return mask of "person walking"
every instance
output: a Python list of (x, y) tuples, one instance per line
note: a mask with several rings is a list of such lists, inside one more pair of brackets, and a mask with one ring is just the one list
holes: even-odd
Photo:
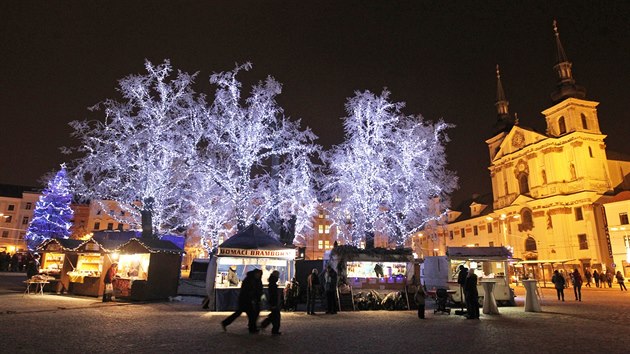
[[(458, 285), (459, 283), (460, 293), (460, 303), (463, 306), (464, 302), (464, 287), (468, 273), (468, 268), (467, 268), (463, 265), (459, 265), (458, 270), (459, 268), (459, 270), (457, 281)], [(463, 307), (462, 307), (461, 311), (463, 315)]]
[(574, 272), (572, 274), (573, 287), (574, 289), (575, 300), (581, 302), (581, 292), (582, 282), (583, 284), (582, 278), (577, 268), (574, 268)]
[(241, 285), (238, 302), (238, 309), (233, 314), (229, 316), (220, 323), (224, 331), (227, 331), (227, 327), (244, 312), (247, 314), (248, 320), (248, 329), (251, 334), (258, 333), (257, 322), (260, 310), (260, 301), (262, 294), (262, 280), (261, 282), (262, 272), (260, 269), (255, 269), (248, 272)]
[(464, 291), (466, 300), (467, 308), (467, 319), (479, 319), (479, 307), (478, 298), (477, 281), (477, 277), (472, 267), (468, 272), (468, 275), (464, 287)]
[(625, 285), (625, 280), (621, 272), (619, 271), (617, 271), (615, 276), (618, 283), (621, 291), (627, 291), (627, 289)]
[(552, 282), (554, 285), (557, 293), (558, 301), (562, 300), (564, 303), (564, 296), (565, 278), (560, 274), (558, 270), (554, 270), (554, 274), (552, 277)]
[(606, 273), (606, 281), (608, 285), (609, 288), (612, 288), (612, 284), (613, 278), (612, 272), (608, 271)]
[(336, 314), (337, 312), (336, 300), (337, 280), (337, 272), (328, 264), (326, 269), (325, 280), (325, 287), (327, 302), (327, 314)]
[(320, 287), (320, 283), (317, 269), (313, 268), (311, 273), (307, 279), (307, 314), (311, 315), (315, 315), (314, 309), (318, 291)]
[(260, 327), (262, 329), (266, 328), (269, 324), (272, 324), (272, 335), (281, 335), (280, 328), (281, 315), (280, 311), (281, 297), (278, 287), (277, 282), (279, 278), (279, 273), (276, 269), (271, 274), (268, 279), (268, 293), (269, 295), (268, 302), (270, 313), (262, 322)]
[(591, 272), (587, 269), (585, 272), (586, 285), (584, 286), (588, 287), (592, 287), (591, 286), (592, 275)]
[(414, 296), (414, 300), (416, 304), (418, 307), (418, 317), (421, 319), (425, 319), (425, 306), (426, 294), (422, 285), (419, 285), (416, 292)]
[(105, 286), (103, 295), (102, 302), (108, 302), (113, 300), (113, 281), (116, 276), (118, 264), (115, 262), (111, 264), (111, 265), (105, 274), (104, 278), (104, 282)]
[(593, 273), (593, 279), (597, 288), (601, 287), (600, 286), (600, 274), (596, 271), (598, 270), (594, 270)]

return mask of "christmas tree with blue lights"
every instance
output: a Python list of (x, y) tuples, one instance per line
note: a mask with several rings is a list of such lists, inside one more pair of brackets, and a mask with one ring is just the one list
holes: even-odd
[(70, 207), (72, 196), (70, 192), (70, 185), (66, 175), (65, 164), (62, 164), (60, 169), (57, 173), (54, 178), (49, 181), (47, 187), (42, 193), (36, 205), (33, 217), (29, 225), (25, 238), (29, 249), (33, 250), (44, 241), (51, 238), (65, 239), (70, 237), (71, 220), (73, 217), (73, 211)]

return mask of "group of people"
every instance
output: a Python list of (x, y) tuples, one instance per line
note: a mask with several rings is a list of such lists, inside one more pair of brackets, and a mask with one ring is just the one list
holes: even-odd
[[(336, 291), (338, 283), (338, 276), (336, 271), (328, 264), (323, 279), (323, 288), (325, 293), (326, 305), (326, 314), (337, 314), (337, 295)], [(320, 282), (319, 273), (314, 267), (311, 273), (308, 277), (307, 282), (307, 314), (311, 315), (315, 315), (315, 304), (321, 288), (322, 282)]]
[(467, 269), (464, 265), (459, 265), (458, 282), (465, 298), (466, 308), (467, 309), (465, 318), (470, 319), (479, 319), (479, 296), (477, 286), (478, 277), (475, 273), (474, 268)]
[[(596, 287), (600, 288), (600, 281), (603, 288), (604, 286), (604, 278), (610, 287), (612, 287), (612, 273), (608, 272), (599, 274), (595, 269), (592, 274), (588, 270), (584, 273), (587, 280), (586, 286), (590, 287), (591, 279), (595, 280)], [(568, 287), (569, 283), (561, 273), (556, 269), (552, 278), (552, 283), (553, 283), (557, 293), (557, 297), (559, 301), (564, 301), (564, 289)], [(583, 284), (583, 278), (576, 267), (573, 272), (570, 273), (570, 283), (573, 287), (576, 301), (582, 301), (581, 288)], [(627, 291), (625, 284), (625, 279), (621, 271), (616, 271), (615, 278), (620, 287), (621, 291)]]
[(268, 296), (267, 301), (269, 306), (270, 314), (258, 325), (258, 319), (260, 314), (263, 291), (262, 276), (263, 272), (259, 269), (255, 269), (248, 272), (242, 282), (238, 300), (238, 309), (231, 315), (222, 321), (221, 326), (225, 332), (229, 325), (245, 311), (248, 318), (248, 329), (250, 333), (254, 334), (267, 327), (272, 324), (272, 335), (280, 335), (280, 323), (281, 319), (280, 308), (282, 302), (281, 298), (281, 294), (278, 289), (279, 272), (276, 270), (272, 271), (268, 279)]
[(22, 272), (26, 270), (27, 265), (30, 254), (28, 253), (20, 253), (16, 252), (12, 254), (5, 251), (0, 251), (0, 271), (5, 272)]

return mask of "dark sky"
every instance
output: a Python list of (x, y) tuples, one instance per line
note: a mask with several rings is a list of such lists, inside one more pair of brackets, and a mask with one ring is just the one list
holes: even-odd
[(380, 91), (386, 86), (392, 93), (392, 100), (406, 102), (405, 114), (422, 114), (427, 120), (443, 119), (458, 126), (449, 131), (448, 158), (451, 169), (458, 171), (461, 189), (453, 195), (456, 202), (476, 192), (490, 192), (486, 140), (497, 117), (494, 105), (496, 94), (495, 64), (500, 64), (511, 113), (517, 112), (521, 124), (544, 132), (544, 119), (540, 112), (551, 105), (550, 94), (555, 88), (555, 46), (551, 20), (557, 19), (564, 48), (573, 64), (575, 80), (587, 88), (587, 99), (598, 101), (600, 125), (609, 149), (630, 154), (629, 134), (630, 26), (630, 1), (371, 1), (168, 1), (84, 2), (14, 0), (0, 3), (0, 152), (0, 183), (34, 185), (43, 174), (57, 168), (66, 158), (58, 148), (74, 144), (67, 121), (101, 117), (86, 109), (107, 98), (117, 98), (117, 80), (131, 73), (142, 73), (144, 58), (158, 64), (167, 57), (175, 68), (190, 72), (199, 71), (198, 89), (209, 93), (208, 77), (212, 72), (230, 70), (236, 62), (252, 61), (255, 69), (239, 77), (250, 82), (272, 75), (284, 85), (279, 101), (286, 114), (313, 128), (325, 148), (342, 141), (343, 133), (341, 123), (346, 99), (356, 90)]

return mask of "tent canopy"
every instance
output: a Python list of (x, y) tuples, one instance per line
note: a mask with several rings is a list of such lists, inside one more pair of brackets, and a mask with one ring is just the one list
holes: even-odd
[(268, 250), (274, 250), (287, 249), (283, 243), (265, 232), (256, 225), (252, 224), (242, 231), (232, 236), (220, 245), (219, 248), (251, 249)]

